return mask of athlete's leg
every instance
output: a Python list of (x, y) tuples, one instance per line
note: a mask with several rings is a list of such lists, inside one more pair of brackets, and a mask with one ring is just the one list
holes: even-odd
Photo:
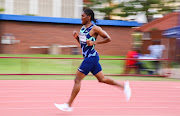
[(124, 85), (119, 83), (119, 82), (116, 81), (109, 77), (105, 77), (102, 71), (99, 72), (95, 75), (94, 75), (98, 80), (99, 82), (108, 84), (113, 85), (114, 85), (121, 88), (122, 89), (124, 89)]
[(131, 89), (129, 85), (129, 82), (125, 82), (124, 84), (121, 84), (114, 80), (109, 77), (106, 77), (104, 76), (102, 71), (98, 72), (95, 76), (98, 80), (100, 82), (112, 85), (116, 86), (122, 89), (126, 97), (126, 99), (128, 102), (131, 96)]
[(73, 110), (72, 107), (71, 108), (73, 102), (80, 90), (81, 84), (81, 80), (88, 74), (90, 69), (88, 68), (91, 66), (88, 66), (88, 59), (85, 59), (81, 64), (81, 65), (76, 73), (76, 76), (74, 80), (74, 87), (73, 87), (71, 95), (67, 103), (61, 104), (55, 104), (57, 103), (53, 104), (59, 109), (63, 111), (71, 111)]
[(109, 77), (105, 77), (102, 71), (102, 70), (101, 66), (99, 62), (97, 62), (91, 71), (93, 75), (97, 78), (99, 82), (108, 84), (113, 85), (114, 85), (121, 88), (122, 89), (124, 89), (124, 85), (119, 83), (119, 82), (116, 81)]
[(67, 102), (71, 108), (71, 106), (75, 98), (79, 92), (80, 90), (81, 85), (81, 81), (86, 75), (82, 73), (79, 71), (77, 71), (76, 76), (76, 78), (74, 80), (74, 86), (72, 91), (71, 96), (68, 102)]

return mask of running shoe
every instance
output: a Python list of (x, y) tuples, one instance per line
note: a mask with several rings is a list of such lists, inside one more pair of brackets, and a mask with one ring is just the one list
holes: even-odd
[(125, 95), (126, 99), (126, 101), (130, 101), (129, 100), (131, 96), (131, 89), (129, 85), (129, 82), (127, 80), (124, 84), (124, 90), (123, 91)]
[(59, 109), (63, 111), (65, 111), (69, 112), (73, 111), (73, 108), (68, 106), (70, 105), (66, 103), (62, 104), (58, 104), (54, 103), (55, 106)]

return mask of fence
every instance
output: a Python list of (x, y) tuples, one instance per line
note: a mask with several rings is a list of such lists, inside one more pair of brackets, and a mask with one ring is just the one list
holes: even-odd
[[(3, 65), (0, 66), (2, 66), (0, 69), (0, 75), (75, 75), (75, 72), (83, 59), (84, 58), (68, 58), (50, 57), (0, 57), (0, 59), (6, 59), (4, 62), (3, 60), (4, 66), (9, 65), (7, 59), (20, 59), (17, 61), (11, 61), (12, 63), (15, 62), (15, 64), (6, 69), (5, 67), (3, 70)], [(100, 61), (103, 68), (105, 67), (106, 68), (102, 71), (106, 74), (104, 75), (117, 76), (153, 76), (166, 77), (170, 76), (171, 72), (171, 64), (172, 60), (168, 59), (156, 59), (156, 61), (159, 61), (164, 62), (162, 67), (161, 68), (161, 74), (156, 75), (148, 74), (123, 74), (124, 66), (124, 62), (121, 61), (130, 60), (137, 60), (146, 61), (155, 60), (153, 59), (137, 59), (117, 58), (100, 58)], [(32, 67), (30, 62), (35, 62), (34, 63), (34, 67)], [(33, 60), (30, 61), (30, 59), (36, 59), (36, 62), (32, 61)], [(43, 67), (47, 67), (47, 69), (43, 71)], [(59, 74), (58, 70), (63, 69), (61, 73), (61, 70)], [(20, 67), (18, 70), (14, 67)], [(48, 64), (48, 66), (43, 66), (45, 65), (43, 64)], [(42, 63), (43, 60), (48, 60), (46, 61)], [(39, 62), (37, 60), (41, 61), (41, 63), (37, 63)], [(58, 61), (62, 60), (61, 63)], [(54, 61), (56, 65), (52, 65), (54, 64)], [(103, 62), (106, 61), (106, 63)], [(56, 71), (54, 70), (55, 68), (56, 70)], [(67, 71), (70, 70), (72, 71)], [(119, 69), (118, 68), (119, 65)]]

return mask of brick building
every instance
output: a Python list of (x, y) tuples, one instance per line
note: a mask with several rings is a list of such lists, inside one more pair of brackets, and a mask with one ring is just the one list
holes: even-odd
[[(0, 14), (0, 22), (1, 30), (0, 37), (1, 35), (0, 53), (5, 54), (47, 54), (50, 46), (54, 44), (58, 44), (60, 51), (59, 55), (60, 54), (73, 54), (73, 51), (78, 49), (80, 52), (80, 47), (78, 43), (72, 36), (72, 31), (75, 30), (79, 31), (82, 25), (81, 24), (81, 19), (61, 18), (44, 17), (36, 16), (11, 15)], [(132, 27), (138, 26), (141, 25), (136, 22), (121, 21), (115, 20), (98, 20), (98, 25), (99, 25), (111, 36), (112, 40), (110, 43), (104, 44), (100, 44), (96, 46), (96, 50), (101, 54), (99, 55), (125, 55), (131, 47), (132, 39), (131, 32), (132, 34)], [(100, 37), (97, 38), (100, 39)]]
[(140, 28), (135, 29), (136, 32), (142, 32), (142, 52), (145, 54), (149, 54), (149, 51), (147, 49), (149, 45), (151, 45), (153, 40), (160, 40), (162, 44), (166, 46), (166, 50), (164, 56), (164, 58), (169, 58), (174, 59), (179, 53), (177, 53), (177, 43), (178, 39), (176, 38), (168, 38), (163, 35), (164, 31), (171, 28), (178, 26), (180, 24), (178, 24), (180, 20), (179, 18), (180, 14), (179, 12), (174, 12), (169, 14), (168, 14), (163, 17), (164, 18), (157, 19), (151, 22), (139, 27)]

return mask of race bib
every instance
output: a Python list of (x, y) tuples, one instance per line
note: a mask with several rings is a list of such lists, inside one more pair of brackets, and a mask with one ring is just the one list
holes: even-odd
[(80, 41), (85, 42), (86, 42), (86, 34), (84, 33), (79, 33), (79, 37)]

